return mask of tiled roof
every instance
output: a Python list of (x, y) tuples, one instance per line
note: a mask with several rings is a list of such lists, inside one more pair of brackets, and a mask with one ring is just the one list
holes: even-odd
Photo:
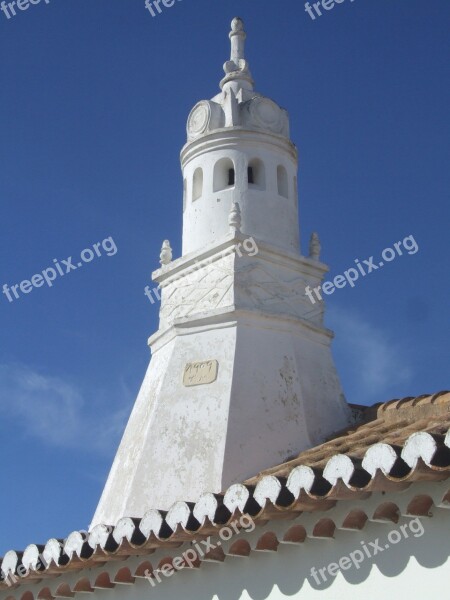
[[(432, 434), (436, 440), (445, 435), (450, 427), (450, 392), (443, 391), (432, 395), (425, 395), (394, 400), (369, 407), (351, 404), (357, 424), (335, 435), (328, 442), (303, 452), (289, 461), (281, 465), (264, 470), (257, 476), (250, 479), (245, 483), (253, 484), (266, 475), (287, 476), (293, 468), (299, 465), (306, 465), (318, 469), (324, 469), (329, 461), (334, 455), (341, 454), (351, 456), (355, 464), (363, 460), (368, 449), (375, 444), (383, 443), (398, 448), (403, 446), (411, 435), (418, 431)], [(400, 469), (406, 474), (410, 471), (404, 461), (398, 461), (392, 475), (400, 475)], [(357, 468), (362, 478), (367, 477)]]
[[(178, 547), (185, 542), (213, 536), (237, 515), (248, 514), (258, 526), (270, 520), (285, 519), (306, 512), (317, 514), (317, 524), (310, 535), (320, 537), (332, 536), (334, 529), (321, 512), (331, 509), (341, 500), (366, 500), (375, 492), (398, 492), (420, 481), (440, 482), (450, 477), (450, 391), (436, 394), (398, 400), (368, 408), (352, 406), (360, 422), (320, 446), (304, 452), (287, 463), (264, 471), (244, 483), (231, 485), (223, 494), (206, 493), (196, 503), (178, 502), (167, 512), (151, 510), (140, 519), (123, 518), (113, 527), (98, 525), (87, 536), (75, 531), (64, 540), (51, 539), (44, 545), (30, 545), (22, 552), (8, 551), (0, 564), (1, 570), (0, 590), (8, 587), (5, 580), (13, 575), (18, 579), (17, 585), (58, 576), (62, 574), (131, 556), (146, 556), (160, 548)], [(409, 515), (427, 515), (434, 499), (421, 493), (403, 509)], [(350, 511), (344, 521), (344, 527), (351, 529), (361, 529), (368, 517), (360, 511)], [(375, 511), (373, 518), (395, 521), (397, 507), (384, 501)], [(294, 543), (294, 538), (304, 534), (294, 526), (288, 533)], [(449, 506), (450, 491), (439, 500), (439, 506)], [(264, 534), (258, 544), (262, 547), (273, 542)], [(132, 579), (144, 575), (127, 573), (125, 578)], [(118, 584), (124, 574), (118, 565)], [(108, 585), (96, 587), (107, 589), (114, 585), (110, 580)], [(244, 552), (242, 544), (234, 552)], [(208, 557), (212, 560), (224, 560), (219, 557)], [(77, 590), (69, 590), (72, 597)], [(45, 593), (42, 598), (52, 598)]]

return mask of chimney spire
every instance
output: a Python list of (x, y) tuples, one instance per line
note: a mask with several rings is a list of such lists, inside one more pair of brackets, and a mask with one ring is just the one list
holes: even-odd
[(150, 509), (169, 510), (175, 502), (196, 502), (205, 493), (219, 494), (223, 490), (324, 441), (332, 433), (349, 425), (352, 413), (346, 404), (330, 350), (332, 333), (323, 326), (324, 302), (320, 302), (312, 311), (307, 291), (319, 289), (328, 267), (320, 262), (320, 241), (314, 234), (311, 241), (309, 258), (301, 255), (298, 222), (297, 176), (298, 152), (289, 137), (289, 114), (276, 103), (255, 91), (244, 51), (245, 33), (241, 18), (232, 21), (230, 60), (226, 63), (222, 91), (211, 99), (198, 102), (191, 111), (187, 123), (188, 139), (180, 154), (184, 186), (182, 256), (174, 260), (168, 240), (164, 242), (160, 257), (161, 267), (151, 275), (161, 298), (158, 330), (149, 338), (152, 358), (91, 526), (103, 523), (114, 525), (123, 517), (140, 518)]
[(238, 65), (240, 60), (245, 60), (245, 44), (246, 34), (244, 30), (244, 24), (242, 20), (238, 17), (233, 19), (231, 26), (231, 32), (229, 33), (229, 37), (231, 41), (231, 56), (230, 60), (234, 62)]
[[(231, 23), (231, 29), (229, 36), (231, 43), (231, 51), (230, 60), (224, 63), (224, 67), (225, 77), (220, 84), (221, 89), (232, 87), (236, 93), (241, 88), (252, 90), (254, 82), (251, 75), (248, 62), (245, 58), (245, 47), (246, 33), (244, 29), (244, 24), (241, 18), (235, 17)], [(229, 82), (237, 82), (233, 85)]]

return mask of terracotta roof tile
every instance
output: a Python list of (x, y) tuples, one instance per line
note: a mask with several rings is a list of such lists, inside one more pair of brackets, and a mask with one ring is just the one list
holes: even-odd
[(425, 395), (394, 400), (368, 407), (353, 405), (361, 421), (338, 433), (329, 441), (314, 448), (304, 451), (284, 464), (266, 469), (246, 482), (253, 483), (265, 475), (284, 475), (292, 468), (301, 464), (306, 464), (320, 468), (324, 466), (332, 456), (338, 452), (342, 454), (348, 454), (355, 458), (362, 458), (369, 447), (381, 441), (391, 445), (402, 446), (410, 435), (417, 431), (423, 431), (431, 433), (444, 433), (450, 428), (450, 392), (440, 392), (433, 395)]
[[(145, 556), (159, 548), (178, 547), (185, 542), (215, 534), (238, 514), (249, 514), (257, 525), (272, 520), (293, 517), (301, 512), (318, 512), (330, 509), (340, 500), (349, 499), (366, 500), (375, 492), (402, 491), (418, 481), (438, 482), (450, 477), (450, 392), (398, 400), (368, 408), (354, 407), (354, 414), (359, 415), (360, 422), (321, 445), (303, 452), (288, 462), (266, 470), (244, 483), (231, 485), (223, 494), (206, 493), (196, 503), (178, 502), (168, 511), (149, 510), (141, 519), (124, 517), (114, 526), (98, 525), (88, 535), (74, 531), (64, 540), (50, 539), (45, 546), (29, 545), (24, 552), (8, 551), (0, 564), (0, 589), (9, 587), (7, 581), (15, 578), (15, 586), (114, 561), (134, 555)], [(433, 499), (421, 494), (406, 509), (408, 514), (427, 515)], [(368, 517), (361, 510), (347, 514), (344, 525), (352, 530), (362, 528)], [(335, 525), (331, 520), (321, 518), (311, 534), (320, 537), (333, 535)], [(265, 533), (258, 542), (257, 550), (276, 550), (277, 540)], [(133, 575), (121, 569), (113, 580), (117, 583), (131, 583), (133, 578), (143, 576), (139, 569)], [(292, 539), (300, 543), (305, 539), (302, 527), (296, 525), (287, 533), (288, 543)], [(106, 573), (92, 584), (94, 588), (109, 589), (115, 585)], [(375, 511), (380, 519), (395, 520), (396, 510), (387, 511), (385, 502)], [(79, 590), (61, 590), (61, 594), (87, 590), (91, 583), (82, 580)], [(244, 556), (250, 549), (237, 546), (229, 552)], [(450, 502), (450, 491), (438, 504), (447, 507)], [(40, 597), (45, 597), (47, 588), (43, 588)], [(224, 559), (218, 556), (210, 560)]]

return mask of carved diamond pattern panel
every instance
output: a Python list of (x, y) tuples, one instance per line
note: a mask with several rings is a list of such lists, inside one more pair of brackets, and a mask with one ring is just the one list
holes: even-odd
[(253, 263), (238, 270), (236, 281), (236, 305), (240, 308), (255, 308), (277, 314), (305, 318), (318, 325), (322, 324), (323, 318), (323, 304), (318, 302), (314, 305), (305, 294), (305, 286), (315, 286), (318, 282), (299, 275), (290, 270), (273, 267), (269, 264)]
[(168, 326), (176, 319), (185, 317), (211, 310), (232, 305), (234, 296), (233, 283), (234, 272), (231, 257), (227, 257), (215, 263), (207, 265), (187, 274), (172, 282), (163, 289), (160, 317), (160, 327)]
[(306, 286), (314, 287), (320, 283), (318, 279), (302, 275), (292, 268), (284, 268), (258, 258), (245, 257), (245, 261), (234, 263), (234, 256), (229, 255), (184, 274), (163, 287), (160, 317), (160, 328), (165, 328), (171, 325), (176, 319), (189, 317), (212, 310), (234, 306), (242, 309), (266, 311), (276, 315), (306, 319), (317, 325), (323, 325), (323, 303), (317, 301), (314, 305), (305, 294)]

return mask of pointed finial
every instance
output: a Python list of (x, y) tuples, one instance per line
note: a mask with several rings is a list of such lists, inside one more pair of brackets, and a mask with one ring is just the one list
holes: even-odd
[(235, 233), (240, 231), (241, 225), (241, 212), (239, 203), (233, 202), (231, 206), (231, 211), (230, 209), (228, 224), (229, 224), (231, 233)]
[(169, 264), (172, 260), (172, 251), (169, 240), (164, 240), (162, 246), (160, 256), (160, 262), (161, 266)]
[(318, 234), (315, 232), (313, 232), (310, 239), (309, 248), (309, 257), (314, 260), (318, 261), (320, 260), (321, 246), (320, 240)]
[(220, 85), (223, 90), (225, 83), (233, 81), (239, 82), (236, 88), (235, 92), (241, 87), (252, 90), (254, 83), (250, 72), (248, 63), (245, 58), (245, 47), (246, 33), (244, 29), (244, 24), (241, 18), (235, 17), (231, 23), (231, 29), (229, 36), (231, 43), (231, 51), (230, 60), (224, 64), (225, 78), (221, 81)]
[(240, 60), (245, 60), (245, 44), (246, 34), (244, 28), (244, 23), (240, 17), (235, 17), (231, 23), (231, 32), (229, 33), (229, 37), (231, 41), (231, 55), (230, 60), (234, 62), (238, 66)]

